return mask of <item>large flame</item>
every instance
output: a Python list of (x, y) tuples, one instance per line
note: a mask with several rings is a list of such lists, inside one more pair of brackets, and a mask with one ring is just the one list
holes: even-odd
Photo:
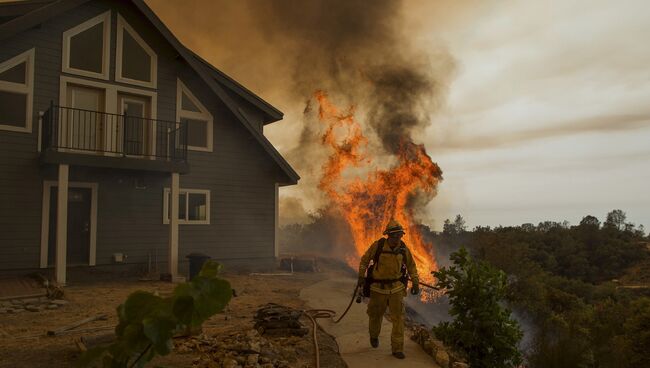
[[(417, 265), (421, 281), (433, 283), (431, 272), (438, 269), (433, 250), (432, 244), (426, 243), (415, 225), (413, 213), (409, 203), (417, 193), (435, 195), (438, 183), (442, 178), (442, 172), (426, 153), (424, 147), (405, 140), (400, 142), (396, 165), (386, 170), (372, 167), (372, 158), (366, 156), (364, 149), (369, 142), (362, 132), (360, 124), (355, 120), (353, 106), (345, 111), (339, 110), (329, 99), (324, 91), (316, 91), (315, 97), (319, 104), (319, 120), (327, 125), (321, 142), (334, 150), (324, 165), (319, 187), (326, 195), (348, 224), (353, 235), (355, 249), (346, 255), (346, 261), (351, 267), (356, 268), (360, 257), (374, 241), (380, 237), (385, 227), (391, 219), (395, 219), (407, 229), (403, 239), (413, 254)], [(367, 178), (344, 178), (345, 170), (351, 168), (367, 169)], [(432, 294), (427, 294), (424, 299), (429, 299)]]

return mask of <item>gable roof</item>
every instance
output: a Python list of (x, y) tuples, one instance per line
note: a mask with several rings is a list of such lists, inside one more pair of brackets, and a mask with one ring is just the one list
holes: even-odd
[[(280, 183), (282, 185), (289, 185), (296, 184), (300, 178), (295, 171), (268, 140), (253, 124), (237, 106), (235, 102), (224, 89), (225, 87), (239, 95), (262, 111), (265, 115), (265, 124), (282, 119), (283, 114), (265, 101), (207, 62), (181, 44), (181, 43), (146, 4), (143, 0), (130, 0), (156, 28), (159, 32), (208, 86), (224, 103), (234, 115), (278, 165), (286, 175), (288, 180)], [(0, 41), (35, 26), (51, 18), (92, 0), (57, 0), (53, 1), (41, 0), (30, 0), (20, 7), (16, 2), (0, 4), (0, 9), (8, 9), (13, 6), (12, 19), (0, 24)]]

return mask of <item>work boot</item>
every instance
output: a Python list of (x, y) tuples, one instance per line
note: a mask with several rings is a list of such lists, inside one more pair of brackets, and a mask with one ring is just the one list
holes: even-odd
[(378, 338), (375, 338), (371, 337), (370, 339), (370, 343), (373, 348), (378, 348), (379, 344), (379, 342)]
[(397, 358), (400, 359), (405, 359), (405, 354), (402, 352), (393, 352), (392, 355)]

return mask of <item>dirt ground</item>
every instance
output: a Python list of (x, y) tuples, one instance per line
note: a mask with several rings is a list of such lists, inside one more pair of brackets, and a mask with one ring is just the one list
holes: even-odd
[[(70, 303), (58, 309), (0, 315), (0, 367), (59, 367), (72, 366), (80, 354), (75, 342), (79, 337), (105, 334), (111, 330), (81, 333), (74, 333), (52, 337), (46, 336), (46, 331), (56, 329), (98, 314), (107, 314), (108, 320), (89, 322), (76, 330), (115, 326), (117, 322), (116, 308), (131, 293), (137, 290), (157, 292), (163, 295), (170, 293), (175, 285), (169, 283), (154, 281), (123, 280), (86, 282), (65, 287), (65, 298)], [(296, 273), (286, 276), (225, 273), (221, 276), (230, 281), (237, 294), (231, 301), (224, 313), (217, 314), (204, 323), (201, 339), (214, 341), (253, 330), (253, 317), (261, 305), (271, 302), (298, 309), (305, 309), (305, 303), (298, 298), (301, 289), (332, 276), (348, 272), (337, 265), (321, 266), (322, 272), (312, 273)], [(197, 349), (192, 349), (191, 337), (175, 339), (175, 344), (178, 348), (168, 356), (155, 358), (148, 366), (174, 367), (213, 366), (205, 363), (206, 355)], [(314, 351), (310, 334), (304, 337), (287, 340), (292, 346), (284, 358), (289, 367), (313, 367)], [(319, 332), (319, 343), (327, 348), (321, 350), (321, 366), (334, 367), (344, 367), (345, 363), (340, 358), (336, 344), (329, 335)]]

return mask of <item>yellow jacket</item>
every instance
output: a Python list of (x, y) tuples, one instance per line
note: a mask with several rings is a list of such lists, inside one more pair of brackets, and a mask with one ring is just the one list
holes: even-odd
[(417, 269), (412, 255), (410, 251), (403, 242), (395, 247), (391, 247), (387, 239), (383, 240), (380, 239), (372, 244), (364, 254), (361, 259), (359, 267), (359, 277), (365, 277), (370, 260), (374, 260), (375, 254), (379, 247), (380, 240), (384, 242), (381, 253), (379, 257), (378, 264), (373, 267), (373, 280), (395, 280), (388, 283), (375, 282), (371, 286), (371, 290), (383, 294), (393, 294), (405, 290), (404, 284), (398, 280), (401, 276), (401, 271), (402, 263), (405, 263), (409, 276), (414, 282), (418, 282), (418, 278)]

